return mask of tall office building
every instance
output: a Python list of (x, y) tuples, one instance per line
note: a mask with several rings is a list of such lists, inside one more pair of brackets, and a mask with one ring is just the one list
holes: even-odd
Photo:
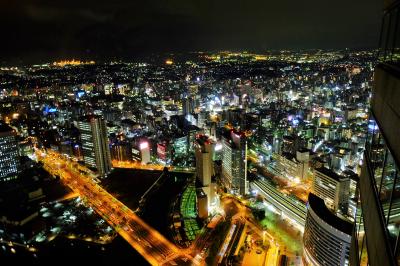
[(195, 146), (196, 170), (197, 177), (200, 182), (203, 186), (208, 186), (211, 182), (211, 178), (214, 174), (213, 159), (214, 147), (215, 143), (205, 135), (198, 135), (196, 138), (194, 146)]
[(194, 112), (194, 99), (186, 94), (184, 96), (183, 94), (182, 104), (183, 112), (184, 116), (195, 113)]
[(99, 175), (105, 177), (110, 171), (112, 166), (106, 126), (104, 119), (102, 117), (94, 115), (83, 116), (77, 123), (77, 126), (81, 134), (82, 149), (84, 158), (85, 164), (91, 167), (96, 168)]
[(342, 176), (327, 168), (323, 167), (315, 169), (315, 171), (312, 186), (313, 193), (324, 200), (327, 207), (336, 212), (340, 210), (343, 214), (347, 214), (348, 210), (349, 197), (350, 191), (350, 178), (347, 176)]
[(20, 166), (18, 145), (16, 138), (16, 134), (14, 130), (6, 124), (0, 123), (0, 182), (13, 180), (17, 178)]
[(329, 211), (323, 200), (310, 192), (308, 199), (307, 214), (303, 238), (303, 260), (305, 265), (310, 266), (342, 266), (349, 265), (349, 253), (351, 242), (351, 237), (353, 228), (353, 224), (347, 221), (341, 219)]
[(387, 0), (385, 6), (381, 36), (381, 45), (382, 49), (379, 54), (379, 64), (375, 67), (374, 82), (366, 146), (359, 184), (359, 203), (356, 218), (356, 225), (354, 230), (350, 256), (351, 265), (369, 265), (373, 266), (400, 265), (400, 259), (400, 143), (400, 58), (400, 46), (399, 30), (400, 1)]
[(247, 179), (247, 142), (245, 134), (242, 132), (237, 132), (232, 130), (227, 132), (222, 138), (222, 165), (221, 182), (223, 186), (233, 193), (243, 195), (248, 194), (248, 189), (249, 185)]
[(139, 139), (135, 139), (131, 140), (131, 152), (132, 158), (131, 156), (130, 160), (141, 162), (143, 164), (147, 164), (151, 161), (150, 150), (150, 145), (149, 140), (140, 138)]

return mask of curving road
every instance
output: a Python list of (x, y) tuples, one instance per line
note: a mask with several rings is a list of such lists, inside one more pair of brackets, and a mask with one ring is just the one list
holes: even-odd
[(193, 259), (189, 254), (190, 250), (180, 249), (170, 242), (157, 231), (150, 227), (131, 210), (96, 183), (98, 182), (91, 171), (84, 168), (76, 162), (68, 159), (56, 152), (49, 150), (45, 152), (36, 149), (36, 154), (37, 160), (43, 163), (45, 169), (51, 174), (55, 176), (59, 176), (62, 182), (78, 194), (101, 216), (135, 249), (152, 265), (176, 265), (193, 264)]

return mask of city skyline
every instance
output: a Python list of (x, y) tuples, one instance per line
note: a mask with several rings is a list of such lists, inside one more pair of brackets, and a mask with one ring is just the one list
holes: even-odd
[(379, 30), (383, 8), (382, 1), (375, 0), (361, 1), (346, 1), (324, 2), (315, 0), (302, 2), (282, 1), (268, 2), (262, 1), (250, 2), (219, 2), (204, 1), (197, 3), (179, 0), (168, 4), (157, 2), (141, 2), (121, 1), (104, 3), (85, 1), (60, 1), (54, 2), (8, 1), (1, 3), (0, 14), (0, 22), (3, 27), (4, 42), (0, 44), (1, 64), (32, 64), (76, 58), (100, 61), (121, 60), (130, 61), (156, 53), (170, 53), (200, 51), (232, 50), (236, 51), (245, 50), (263, 52), (269, 49), (313, 49), (378, 48)]
[[(120, 258), (128, 262), (130, 257), (140, 258), (153, 265), (186, 264), (204, 265), (240, 262), (244, 265), (274, 265), (286, 260), (297, 265), (318, 259), (319, 253), (313, 252), (320, 228), (329, 227), (326, 241), (342, 241), (331, 232), (344, 229), (346, 244), (339, 252), (331, 254), (329, 258), (345, 265), (349, 262), (349, 243), (352, 238), (349, 229), (357, 212), (357, 181), (370, 122), (367, 114), (373, 81), (373, 69), (376, 63), (375, 50), (356, 51), (348, 50), (318, 51), (281, 51), (266, 54), (243, 52), (192, 53), (184, 60), (174, 56), (133, 63), (116, 62), (104, 63), (75, 60), (20, 67), (4, 67), (0, 69), (0, 114), (3, 121), (15, 130), (19, 153), (6, 153), (4, 160), (21, 162), (19, 178), (0, 182), (0, 199), (12, 191), (21, 198), (6, 197), (0, 207), (5, 216), (4, 231), (16, 232), (27, 226), (10, 226), (16, 224), (42, 222), (41, 232), (29, 231), (23, 235), (5, 236), (14, 243), (27, 242), (18, 251), (7, 247), (4, 252), (12, 257), (26, 249), (28, 254), (46, 263), (51, 247), (45, 241), (52, 241), (63, 253), (71, 242), (84, 241), (93, 250), (92, 242), (98, 243), (106, 251), (121, 246), (120, 241), (132, 249)], [(311, 192), (321, 199), (311, 214), (308, 204)], [(11, 210), (19, 203), (21, 214), (15, 216)], [(118, 256), (111, 251), (106, 258), (112, 260)], [(74, 249), (69, 254), (76, 256), (80, 252)], [(348, 226), (340, 227), (344, 218)], [(308, 245), (303, 247), (303, 236)], [(330, 222), (337, 215), (336, 223)]]
[(119, 0), (102, 3), (95, 1), (7, 0), (0, 4), (0, 24), (5, 29), (0, 47), (0, 263), (7, 265), (43, 265), (89, 263), (94, 265), (217, 266), (400, 266), (400, 103), (400, 0), (308, 1), (210, 1), (157, 0), (144, 2)]

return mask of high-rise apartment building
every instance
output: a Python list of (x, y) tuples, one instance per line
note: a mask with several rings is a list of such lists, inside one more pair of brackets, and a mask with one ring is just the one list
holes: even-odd
[(400, 0), (387, 0), (385, 4), (385, 8), (381, 31), (381, 49), (379, 53), (379, 64), (375, 67), (374, 80), (366, 145), (359, 183), (359, 197), (355, 228), (353, 234), (350, 256), (351, 265), (387, 266), (400, 264), (400, 148), (400, 47), (400, 24)]
[(0, 123), (0, 182), (13, 180), (17, 178), (20, 167), (19, 154), (18, 146), (16, 138), (16, 134), (14, 130), (6, 124)]
[(85, 164), (91, 167), (96, 168), (99, 175), (104, 177), (109, 173), (112, 167), (111, 160), (107, 131), (105, 122), (103, 118), (99, 116), (93, 115), (89, 115), (81, 118), (77, 123), (78, 128), (81, 134), (81, 138), (83, 155)]
[(237, 194), (244, 195), (248, 193), (247, 168), (247, 142), (246, 137), (244, 133), (231, 130), (225, 134), (222, 138), (222, 165), (221, 182), (223, 186), (231, 192)]

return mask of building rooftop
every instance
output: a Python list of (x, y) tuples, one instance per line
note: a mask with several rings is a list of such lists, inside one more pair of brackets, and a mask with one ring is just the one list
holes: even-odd
[(298, 152), (303, 153), (307, 152), (311, 152), (311, 150), (306, 148), (302, 148), (298, 149)]
[(348, 178), (349, 177), (343, 176), (342, 176), (333, 171), (332, 170), (325, 167), (321, 167), (316, 169), (315, 170), (319, 172), (336, 180), (336, 181), (340, 181), (340, 180)]
[(354, 172), (351, 170), (345, 169), (347, 170), (343, 171), (343, 175), (350, 178), (351, 179), (357, 181), (359, 180), (359, 176)]
[(207, 143), (208, 144), (214, 143), (213, 142), (213, 140), (207, 136), (202, 134), (198, 134), (196, 137), (196, 140), (195, 141), (201, 145), (203, 145)]
[(199, 188), (197, 189), (196, 190), (196, 196), (199, 198), (203, 198), (207, 197), (207, 195), (204, 191), (203, 188)]
[(81, 121), (90, 121), (92, 119), (97, 119), (102, 118), (102, 116), (93, 114), (88, 114), (90, 115), (86, 115), (79, 117), (80, 122)]
[(336, 229), (346, 234), (351, 235), (353, 230), (353, 224), (347, 221), (340, 218), (331, 212), (326, 206), (323, 199), (322, 199), (315, 195), (311, 193), (310, 193), (308, 197), (308, 207), (312, 209), (324, 222)]
[(222, 136), (226, 138), (228, 140), (232, 140), (232, 134), (233, 134), (240, 138), (245, 138), (246, 136), (245, 137), (245, 133), (244, 131), (240, 131), (233, 129), (224, 129), (222, 133)]
[(289, 160), (294, 161), (292, 160), (297, 161), (296, 158), (297, 157), (293, 155), (293, 154), (285, 152), (282, 152), (282, 156)]
[(292, 136), (286, 135), (284, 136), (283, 137), (284, 142), (285, 141), (289, 141), (290, 142), (294, 141), (294, 137)]

